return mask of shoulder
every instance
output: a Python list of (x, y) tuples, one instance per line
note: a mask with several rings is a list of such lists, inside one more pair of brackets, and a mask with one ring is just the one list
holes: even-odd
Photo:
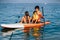
[(21, 17), (24, 18), (25, 18), (25, 16)]
[(43, 14), (41, 13), (43, 12), (39, 11), (40, 14)]
[(30, 18), (30, 16), (27, 17)]
[(39, 11), (38, 14), (41, 15), (42, 15), (42, 12)]

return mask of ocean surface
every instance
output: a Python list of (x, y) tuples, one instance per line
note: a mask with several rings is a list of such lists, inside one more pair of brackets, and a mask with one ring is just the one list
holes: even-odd
[[(58, 3), (50, 3), (46, 4), (36, 3), (0, 3), (0, 24), (8, 24), (12, 23), (19, 22), (20, 19), (21, 21), (21, 19), (24, 15), (25, 10), (26, 11), (29, 11), (30, 16), (32, 16), (33, 10), (34, 12), (34, 7), (37, 5), (41, 6), (40, 7), (40, 11), (42, 12), (42, 6), (44, 10), (44, 14), (45, 21), (49, 21), (52, 22), (48, 25), (45, 25), (43, 33), (45, 33), (43, 35), (43, 39), (40, 35), (40, 39), (43, 40), (60, 40), (60, 4)], [(25, 37), (23, 32), (20, 30), (14, 30), (13, 35), (11, 40), (24, 40), (24, 36)], [(9, 40), (11, 35), (3, 36), (4, 33), (10, 34), (12, 33), (2, 32), (1, 30), (3, 29), (0, 25), (0, 36), (0, 40)], [(35, 40), (35, 39), (30, 32), (31, 35), (28, 37), (26, 38), (29, 38), (31, 40)], [(20, 18), (17, 17), (20, 16)], [(11, 30), (10, 32), (12, 32)], [(17, 35), (14, 35), (15, 34)], [(43, 13), (42, 13), (42, 14), (43, 14)]]

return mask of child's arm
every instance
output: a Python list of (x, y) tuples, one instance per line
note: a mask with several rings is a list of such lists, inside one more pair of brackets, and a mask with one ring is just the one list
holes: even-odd
[(23, 16), (22, 19), (20, 23), (22, 23), (24, 18)]
[(29, 21), (29, 24), (32, 18), (30, 17), (28, 17)]
[(36, 19), (35, 24), (37, 21)]
[(41, 12), (40, 11), (39, 16), (42, 18), (44, 18)]
[(21, 24), (22, 22), (26, 23), (26, 21), (24, 17), (22, 17)]
[(32, 15), (32, 22), (33, 24), (33, 20), (34, 20)]

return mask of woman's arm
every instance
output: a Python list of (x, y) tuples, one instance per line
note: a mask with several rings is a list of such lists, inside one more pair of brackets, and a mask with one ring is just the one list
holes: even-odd
[(39, 12), (39, 16), (42, 18), (44, 18), (41, 12)]

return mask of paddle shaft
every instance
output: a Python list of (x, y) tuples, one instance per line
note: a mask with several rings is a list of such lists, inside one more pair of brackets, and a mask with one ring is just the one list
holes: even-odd
[[(44, 17), (44, 8), (42, 6), (42, 14)], [(44, 28), (43, 26), (43, 31), (42, 36), (43, 34), (42, 39), (43, 40), (44, 34)], [(44, 24), (45, 27), (45, 18), (43, 18)]]
[[(14, 23), (19, 23), (21, 21), (19, 20), (16, 22)], [(25, 9), (23, 8), (20, 13), (23, 13), (21, 12)], [(20, 17), (21, 16), (18, 16), (18, 20)]]

